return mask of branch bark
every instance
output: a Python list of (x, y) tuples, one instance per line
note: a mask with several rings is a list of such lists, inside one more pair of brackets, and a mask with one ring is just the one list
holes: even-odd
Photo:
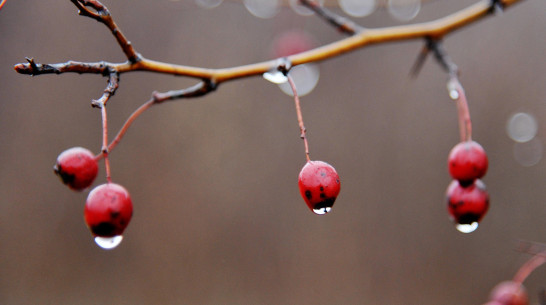
[[(215, 86), (221, 83), (233, 80), (260, 75), (276, 68), (278, 60), (272, 60), (240, 66), (218, 69), (212, 69), (167, 63), (145, 58), (138, 54), (115, 23), (106, 8), (96, 1), (86, 0), (71, 0), (80, 10), (80, 14), (90, 17), (106, 25), (116, 38), (129, 61), (122, 63), (110, 63), (106, 62), (94, 63), (87, 63), (70, 61), (66, 63), (50, 64), (41, 64), (32, 62), (16, 64), (14, 68), (18, 73), (34, 75), (71, 72), (109, 75), (109, 71), (114, 71), (120, 74), (135, 71), (144, 71), (190, 77), (205, 80)], [(351, 36), (329, 44), (304, 52), (292, 55), (286, 58), (293, 66), (330, 59), (355, 50), (376, 44), (417, 39), (425, 39), (440, 40), (447, 35), (463, 27), (471, 24), (493, 13), (493, 8), (500, 3), (504, 9), (524, 0), (483, 0), (473, 5), (447, 16), (433, 21), (408, 25), (378, 28), (374, 29), (364, 28), (358, 30)], [(87, 6), (97, 9), (96, 13), (89, 10)]]

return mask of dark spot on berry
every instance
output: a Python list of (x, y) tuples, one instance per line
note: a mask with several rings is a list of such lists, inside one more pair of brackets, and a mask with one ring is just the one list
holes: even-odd
[(321, 171), (320, 175), (323, 177), (327, 176), (325, 175), (327, 174), (323, 171)]
[(59, 176), (61, 180), (64, 184), (71, 184), (75, 179), (75, 175), (69, 174), (65, 172), (63, 172), (61, 167), (60, 165), (56, 165), (55, 164), (54, 169), (55, 174)]
[(451, 202), (453, 201), (449, 200), (449, 205), (453, 208), (458, 208), (456, 207), (464, 205), (464, 201), (460, 200), (462, 201)]
[(459, 217), (457, 222), (460, 224), (471, 224), (475, 222), (478, 222), (481, 217), (480, 215), (472, 213), (466, 213), (468, 214), (464, 214)]
[(120, 213), (119, 211), (113, 211), (111, 212), (110, 213), (110, 217), (111, 219), (115, 219), (115, 218), (119, 217)]
[(326, 198), (326, 197), (325, 193), (320, 193), (320, 198), (324, 198), (322, 199)]
[(459, 180), (459, 184), (464, 188), (465, 188), (472, 185), (474, 182), (474, 180)]
[(97, 225), (91, 227), (91, 229), (92, 233), (98, 236), (107, 237), (111, 237), (115, 235), (114, 232), (116, 231), (116, 227), (111, 223), (107, 222), (102, 222)]
[(309, 200), (312, 198), (312, 194), (310, 190), (306, 190), (305, 193), (306, 198)]
[(334, 203), (336, 198), (335, 197), (333, 198), (328, 198), (322, 201), (315, 204), (313, 208), (316, 210), (325, 208), (329, 208), (333, 206)]
[(324, 191), (324, 187), (322, 186), (320, 186), (320, 191)]

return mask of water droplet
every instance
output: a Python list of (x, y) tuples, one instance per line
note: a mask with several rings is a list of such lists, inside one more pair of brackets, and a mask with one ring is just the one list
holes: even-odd
[(458, 100), (460, 96), (459, 93), (458, 89), (457, 91), (458, 86), (457, 81), (453, 79), (450, 79), (447, 84), (447, 88), (448, 92), (449, 95), (452, 100)]
[(421, 0), (388, 0), (388, 10), (391, 16), (398, 20), (403, 21), (409, 21), (415, 18), (419, 12), (421, 8)]
[[(319, 79), (320, 73), (318, 66), (314, 64), (305, 64), (293, 67), (290, 71), (290, 74), (292, 77), (296, 86), (298, 95), (303, 96), (310, 93), (314, 89), (317, 84)], [(293, 93), (289, 84), (287, 83), (279, 84), (280, 89), (287, 95), (293, 96)]]
[(538, 129), (538, 125), (535, 118), (531, 115), (527, 113), (521, 112), (515, 114), (510, 117), (507, 123), (507, 132), (509, 137), (514, 141), (522, 143), (527, 142), (533, 139), (536, 135)]
[(263, 74), (263, 77), (267, 80), (273, 83), (277, 84), (281, 84), (287, 82), (287, 78), (282, 72), (278, 71), (271, 71)]
[(332, 208), (330, 207), (321, 207), (319, 208), (313, 209), (313, 212), (318, 215), (322, 215), (326, 214), (330, 212)]
[(376, 7), (376, 0), (338, 0), (339, 5), (342, 10), (349, 15), (355, 17), (364, 17), (369, 15), (375, 11)]
[(121, 242), (124, 236), (120, 235), (116, 235), (118, 236), (110, 237), (104, 237), (96, 236), (95, 239), (96, 244), (102, 248), (108, 250), (113, 249), (118, 246)]
[(223, 1), (224, 0), (195, 0), (196, 4), (201, 7), (207, 9), (211, 9), (216, 7), (220, 5)]
[(279, 0), (244, 0), (244, 4), (247, 10), (252, 14), (257, 17), (266, 19), (274, 17), (278, 13), (280, 9), (280, 5)]
[(470, 233), (475, 231), (478, 227), (478, 222), (474, 222), (470, 224), (456, 224), (456, 228), (459, 232), (466, 233)]

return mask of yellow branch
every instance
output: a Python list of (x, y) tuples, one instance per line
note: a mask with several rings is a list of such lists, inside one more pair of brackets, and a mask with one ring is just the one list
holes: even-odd
[[(324, 60), (374, 44), (423, 38), (440, 39), (452, 32), (483, 18), (491, 13), (491, 0), (483, 0), (473, 5), (445, 17), (433, 21), (409, 25), (397, 26), (373, 29), (365, 29), (350, 37), (304, 52), (287, 57), (288, 61), (294, 66)], [(149, 71), (211, 80), (217, 84), (230, 80), (259, 75), (276, 68), (277, 60), (273, 60), (241, 66), (218, 69), (211, 69), (171, 64), (142, 58), (139, 62), (133, 64), (127, 63), (116, 66), (116, 70), (120, 73), (132, 71)], [(501, 0), (502, 7), (506, 8), (523, 0)]]

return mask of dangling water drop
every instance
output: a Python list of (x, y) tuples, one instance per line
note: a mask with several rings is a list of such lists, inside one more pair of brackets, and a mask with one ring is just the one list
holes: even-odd
[(470, 233), (475, 231), (478, 227), (478, 222), (474, 222), (470, 224), (456, 224), (456, 228), (459, 232), (466, 233)]
[(287, 78), (282, 72), (274, 70), (274, 71), (267, 72), (263, 74), (263, 77), (267, 80), (273, 83), (277, 84), (281, 84), (287, 82)]
[(457, 82), (452, 79), (450, 79), (447, 84), (447, 88), (448, 92), (449, 95), (452, 100), (458, 100), (460, 96), (459, 92), (457, 89)]
[(323, 215), (329, 213), (331, 211), (331, 207), (319, 207), (321, 208), (317, 208), (313, 209), (313, 212), (318, 215)]
[(116, 235), (118, 236), (108, 237), (104, 237), (96, 236), (94, 240), (98, 246), (106, 250), (114, 249), (116, 247), (120, 244), (124, 236), (120, 235)]

